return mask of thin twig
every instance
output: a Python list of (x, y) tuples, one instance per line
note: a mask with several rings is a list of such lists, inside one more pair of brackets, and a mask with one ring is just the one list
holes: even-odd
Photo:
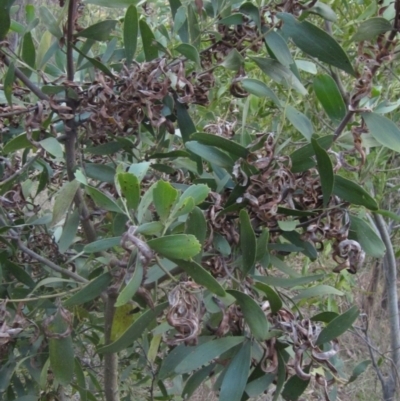
[(74, 272), (68, 270), (56, 264), (48, 259), (43, 257), (27, 247), (19, 238), (17, 242), (19, 249), (29, 256), (43, 264), (47, 266), (54, 271), (61, 274), (69, 277), (78, 282), (84, 283), (88, 283), (90, 281)]
[(36, 105), (34, 106), (32, 106), (25, 109), (21, 109), (2, 113), (0, 113), (0, 118), (5, 118), (23, 114), (26, 113), (28, 113), (36, 110), (39, 107)]
[(19, 176), (29, 169), (34, 163), (42, 154), (42, 153), (41, 149), (37, 154), (30, 159), (27, 163), (25, 163), (23, 167), (4, 180), (0, 182), (0, 187), (1, 187), (12, 181)]

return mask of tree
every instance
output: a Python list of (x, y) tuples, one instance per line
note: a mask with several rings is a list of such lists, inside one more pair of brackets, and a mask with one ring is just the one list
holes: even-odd
[[(395, 60), (400, 1), (375, 9), (348, 2), (346, 11), (357, 24), (346, 24), (341, 4), (289, 1), (257, 6), (250, 2), (203, 1), (138, 4), (129, 0), (89, 0), (85, 6), (75, 0), (52, 6), (26, 5), (24, 22), (12, 22), (13, 0), (0, 0), (0, 33), (3, 89), (0, 93), (0, 126), (3, 134), (1, 197), (1, 298), (0, 389), (5, 399), (61, 398), (76, 393), (84, 400), (104, 397), (107, 401), (139, 399), (133, 384), (143, 389), (143, 399), (173, 399), (177, 394), (170, 381), (174, 381), (182, 397), (189, 397), (201, 383), (213, 375), (220, 400), (248, 399), (269, 391), (272, 399), (297, 400), (309, 385), (319, 386), (326, 399), (334, 400), (339, 386), (358, 377), (369, 363), (358, 364), (349, 380), (340, 366), (338, 337), (352, 327), (360, 313), (356, 306), (340, 308), (335, 297), (346, 295), (340, 286), (361, 268), (366, 257), (385, 258), (390, 298), (392, 366), (389, 380), (384, 379), (371, 345), (371, 360), (381, 380), (386, 400), (394, 400), (400, 349), (395, 260), (392, 243), (383, 216), (399, 220), (396, 214), (380, 208), (379, 178), (375, 165), (379, 154), (400, 152), (400, 132), (393, 119), (385, 117), (400, 105), (389, 101), (393, 94), (377, 87)], [(309, 269), (309, 262), (330, 257), (332, 267)], [(15, 53), (8, 46), (7, 39), (10, 29), (19, 36)], [(89, 12), (98, 5), (98, 20), (93, 22)]]

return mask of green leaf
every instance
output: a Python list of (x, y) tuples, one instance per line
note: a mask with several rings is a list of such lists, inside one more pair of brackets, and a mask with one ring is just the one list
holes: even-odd
[(13, 85), (15, 78), (15, 66), (14, 62), (11, 62), (4, 76), (4, 88), (3, 86), (5, 96), (10, 107), (11, 106), (13, 105), (12, 97), (13, 91)]
[(217, 21), (218, 24), (230, 26), (231, 25), (242, 25), (244, 21), (243, 15), (239, 13), (233, 13), (233, 14), (221, 19)]
[(350, 233), (349, 238), (358, 241), (365, 252), (372, 257), (381, 258), (385, 255), (386, 249), (385, 245), (380, 237), (366, 221), (358, 217), (350, 215)]
[(318, 254), (316, 250), (314, 245), (310, 242), (302, 239), (301, 234), (296, 231), (286, 231), (282, 233), (283, 237), (292, 243), (292, 244), (301, 249), (301, 252), (304, 254), (312, 260), (316, 260), (318, 256)]
[(157, 182), (157, 183), (153, 190), (153, 202), (161, 221), (165, 222), (169, 216), (172, 208), (176, 201), (178, 196), (178, 191), (168, 182), (161, 180)]
[(338, 43), (329, 34), (307, 21), (298, 22), (291, 14), (285, 13), (278, 13), (277, 17), (284, 21), (283, 32), (292, 38), (293, 42), (303, 51), (311, 56), (338, 68), (356, 77), (356, 74), (347, 55)]
[(138, 207), (137, 214), (138, 223), (141, 224), (146, 213), (149, 207), (153, 201), (153, 192), (154, 188), (157, 184), (157, 182), (153, 183), (150, 188), (146, 191), (142, 197)]
[(44, 139), (39, 142), (45, 151), (49, 153), (59, 159), (63, 159), (63, 149), (61, 145), (57, 140), (57, 139), (53, 137), (49, 137)]
[(10, 4), (9, 0), (0, 0), (0, 41), (2, 41), (5, 39), (8, 32), (10, 28), (11, 21), (10, 16)]
[(383, 116), (379, 115), (375, 113), (361, 113), (362, 117), (366, 124), (370, 133), (379, 143), (388, 148), (397, 152), (400, 152), (400, 130), (394, 122), (387, 118)]
[(225, 374), (221, 386), (219, 397), (219, 401), (240, 401), (244, 392), (249, 374), (251, 354), (251, 341), (246, 341), (242, 346), (239, 351), (234, 357), (225, 371)]
[(243, 89), (252, 94), (258, 97), (266, 97), (272, 100), (278, 108), (281, 108), (281, 103), (279, 99), (273, 91), (263, 82), (255, 79), (251, 79), (245, 78), (241, 82)]
[(115, 200), (106, 195), (96, 188), (87, 185), (86, 189), (88, 193), (99, 208), (118, 213), (124, 213), (120, 207), (118, 205)]
[(359, 42), (362, 41), (368, 41), (374, 39), (381, 34), (392, 30), (392, 24), (386, 19), (382, 17), (375, 17), (364, 21), (363, 21), (351, 39), (353, 41)]
[[(79, 49), (75, 46), (74, 45), (74, 50), (75, 50), (84, 58), (90, 62), (93, 66), (101, 71), (108, 76), (113, 79), (115, 78), (112, 72), (102, 63), (95, 58), (89, 57), (86, 55)], [(110, 154), (109, 152), (113, 153), (116, 151), (112, 152), (114, 148), (109, 149), (110, 143), (107, 143), (94, 148), (93, 147), (91, 152), (88, 148), (87, 151), (95, 154), (97, 153), (94, 153), (95, 149), (101, 148), (103, 151), (104, 147), (108, 153), (105, 154)]]
[(299, 222), (298, 220), (281, 220), (283, 221), (278, 221), (278, 225), (281, 230), (284, 231), (290, 231), (288, 232), (295, 230), (296, 226), (300, 223)]
[(323, 312), (319, 313), (311, 318), (311, 321), (320, 321), (326, 323), (328, 323), (338, 316), (338, 313), (329, 311), (325, 311), (327, 312)]
[(312, 139), (312, 145), (314, 149), (317, 161), (317, 168), (320, 176), (322, 193), (323, 193), (323, 203), (324, 207), (327, 207), (333, 191), (334, 183), (334, 176), (333, 167), (332, 163), (328, 154), (318, 143), (315, 139)]
[(243, 66), (244, 62), (244, 60), (240, 53), (235, 49), (232, 49), (228, 54), (225, 59), (221, 64), (221, 65), (230, 70), (237, 71)]
[(307, 9), (307, 12), (314, 14), (316, 14), (320, 16), (326, 20), (333, 22), (337, 22), (337, 16), (330, 6), (322, 2), (318, 1), (312, 6), (312, 7)]
[(74, 180), (64, 184), (58, 193), (56, 197), (53, 209), (53, 216), (51, 224), (53, 226), (59, 222), (64, 216), (67, 212), (71, 204), (80, 185), (78, 181)]
[[(315, 162), (312, 158), (315, 154), (312, 144), (308, 144), (300, 148), (295, 151), (290, 155), (292, 162), (292, 172), (295, 173), (305, 171), (315, 166)], [(318, 144), (324, 149), (328, 149), (332, 143), (333, 137), (332, 135), (328, 135), (317, 139)]]
[(90, 301), (100, 296), (103, 291), (108, 287), (111, 282), (112, 278), (111, 273), (107, 272), (97, 277), (68, 299), (63, 303), (65, 307), (71, 307), (75, 305), (80, 305)]
[(127, 348), (143, 335), (143, 333), (150, 324), (155, 321), (158, 316), (169, 304), (168, 302), (164, 302), (154, 307), (154, 309), (150, 309), (144, 312), (138, 319), (134, 321), (118, 339), (112, 343), (105, 346), (97, 350), (100, 353), (113, 353), (121, 351)]
[(209, 365), (204, 367), (193, 373), (186, 383), (184, 388), (182, 392), (182, 396), (184, 400), (190, 399), (190, 398), (203, 381), (207, 379), (215, 368), (215, 364), (211, 364)]
[(242, 343), (245, 339), (245, 337), (227, 337), (213, 340), (212, 340), (200, 345), (193, 347), (185, 347), (186, 357), (176, 366), (175, 371), (178, 374), (188, 373), (195, 370), (221, 355), (230, 349)]
[(184, 260), (169, 258), (182, 269), (198, 284), (203, 286), (213, 293), (217, 295), (222, 297), (226, 296), (226, 292), (216, 279), (207, 271), (199, 264), (193, 261), (184, 261)]
[[(284, 400), (291, 401), (297, 401), (304, 392), (308, 386), (311, 380), (304, 380), (296, 375), (292, 375), (286, 383), (281, 394)], [(307, 367), (303, 370), (307, 373), (309, 372), (310, 366), (305, 366)]]
[(82, 37), (98, 41), (106, 41), (109, 39), (111, 31), (116, 27), (117, 21), (115, 20), (105, 20), (94, 24), (87, 28), (81, 31), (78, 31), (76, 35), (78, 37)]
[(250, 382), (246, 385), (245, 391), (248, 396), (252, 398), (255, 398), (264, 393), (274, 381), (276, 375), (272, 373), (268, 373), (270, 374), (265, 374)]
[(91, 163), (86, 163), (85, 166), (85, 172), (87, 177), (97, 180), (101, 182), (114, 183), (115, 172), (115, 168), (108, 165), (103, 164)]
[(271, 51), (279, 63), (280, 63), (284, 66), (289, 68), (294, 62), (289, 49), (286, 42), (280, 34), (274, 30), (270, 30), (265, 36), (265, 41)]
[(268, 247), (269, 233), (268, 229), (264, 228), (263, 227), (261, 234), (257, 239), (257, 244), (256, 261), (258, 262), (262, 260), (268, 252)]
[(140, 286), (142, 282), (144, 273), (143, 268), (140, 264), (137, 265), (133, 274), (130, 280), (119, 294), (114, 307), (119, 307), (124, 305), (128, 303), (136, 293)]
[(185, 43), (179, 45), (174, 49), (181, 54), (189, 60), (195, 62), (196, 66), (197, 67), (201, 67), (200, 58), (200, 56), (198, 50), (193, 46), (189, 44)]
[(256, 25), (259, 31), (261, 30), (261, 24), (260, 11), (259, 9), (254, 3), (250, 2), (246, 2), (241, 5), (239, 9), (242, 13), (246, 15), (252, 19)]
[(283, 304), (281, 299), (277, 293), (269, 286), (263, 283), (256, 283), (254, 286), (265, 294), (268, 301), (269, 301), (272, 313), (276, 313), (281, 309)]
[(80, 221), (79, 210), (75, 209), (68, 217), (63, 227), (63, 231), (58, 243), (59, 252), (62, 254), (66, 252), (74, 241), (78, 228)]
[(262, 341), (268, 337), (269, 325), (264, 313), (256, 301), (255, 301), (249, 296), (241, 292), (234, 290), (229, 290), (227, 291), (230, 295), (234, 296), (241, 308), (244, 318), (246, 322), (250, 328), (252, 335), (258, 340)]
[[(55, 379), (59, 384), (67, 386), (72, 381), (74, 372), (74, 354), (71, 335), (70, 334), (61, 338), (54, 337), (50, 337), (49, 340), (50, 366)], [(61, 334), (65, 333), (69, 325), (57, 310), (57, 314), (52, 322), (48, 325), (48, 332), (55, 334)]]
[(139, 25), (137, 8), (133, 5), (128, 7), (125, 15), (123, 31), (124, 42), (126, 62), (129, 65), (132, 61), (134, 57), (136, 51), (137, 45), (138, 31)]
[(143, 44), (143, 48), (145, 56), (146, 61), (151, 61), (158, 57), (158, 49), (155, 43), (155, 37), (151, 29), (147, 23), (143, 20), (140, 20), (139, 23), (142, 40)]
[(362, 188), (357, 184), (345, 178), (335, 174), (335, 179), (333, 193), (337, 196), (344, 200), (356, 205), (366, 206), (365, 207), (371, 210), (378, 210), (378, 205), (376, 201)]
[(313, 87), (317, 97), (328, 116), (332, 121), (333, 123), (338, 124), (342, 121), (346, 113), (346, 106), (339, 90), (336, 83), (331, 76), (326, 74), (322, 74), (315, 77), (313, 83)]
[(299, 286), (307, 284), (314, 281), (320, 280), (325, 277), (322, 273), (318, 275), (307, 276), (295, 278), (286, 278), (267, 276), (253, 276), (254, 279), (260, 282), (265, 283), (271, 286), (285, 288), (290, 288)]
[(139, 162), (141, 163), (136, 163), (131, 165), (128, 170), (128, 172), (134, 174), (139, 180), (139, 182), (141, 182), (145, 176), (151, 164), (150, 162)]
[(103, 7), (116, 8), (125, 8), (130, 6), (131, 5), (137, 5), (139, 1), (140, 0), (112, 0), (114, 1), (106, 0), (86, 0), (85, 3), (92, 4)]
[(242, 209), (239, 216), (240, 220), (240, 243), (242, 254), (242, 265), (241, 269), (246, 276), (251, 269), (252, 269), (255, 263), (256, 259), (257, 250), (257, 246), (255, 234), (251, 224), (250, 218), (246, 210)]
[(327, 295), (334, 295), (343, 296), (344, 294), (343, 292), (331, 286), (327, 285), (319, 285), (314, 287), (308, 288), (304, 290), (299, 291), (298, 295), (294, 297), (294, 300), (297, 301), (304, 299), (315, 297), (319, 297)]
[(207, 223), (202, 210), (196, 206), (189, 215), (185, 225), (185, 233), (194, 235), (202, 246), (206, 238), (207, 232)]
[(150, 240), (147, 242), (148, 246), (156, 252), (160, 254), (169, 259), (189, 259), (199, 253), (201, 248), (200, 244), (194, 235), (176, 234)]
[(137, 227), (136, 231), (134, 231), (138, 234), (149, 235), (156, 235), (161, 233), (164, 227), (164, 226), (161, 222), (155, 221), (153, 222), (145, 223)]
[(122, 196), (125, 198), (127, 208), (132, 210), (136, 210), (139, 204), (140, 198), (140, 186), (138, 178), (134, 174), (127, 172), (123, 173), (118, 173), (116, 178), (117, 178), (121, 191)]
[(178, 205), (184, 200), (188, 198), (192, 198), (194, 201), (194, 205), (198, 205), (205, 201), (210, 191), (210, 189), (207, 185), (203, 184), (195, 184), (187, 188), (181, 196), (179, 200)]
[(284, 85), (288, 88), (293, 88), (298, 92), (303, 95), (309, 94), (305, 88), (298, 79), (289, 68), (284, 66), (277, 61), (269, 58), (251, 57), (256, 63), (263, 72), (269, 76), (275, 81), (280, 84)]
[(216, 165), (228, 169), (226, 170), (230, 170), (233, 168), (234, 162), (232, 158), (224, 152), (212, 146), (204, 145), (196, 141), (190, 141), (185, 143), (186, 148), (195, 154), (199, 156), (205, 160)]
[(331, 321), (321, 332), (316, 342), (316, 345), (321, 345), (330, 341), (331, 341), (341, 335), (349, 329), (353, 324), (359, 316), (359, 312), (358, 307), (354, 305), (344, 313), (340, 315)]
[(311, 137), (314, 131), (313, 126), (310, 120), (302, 113), (290, 105), (286, 105), (286, 116), (294, 127), (309, 141), (311, 140)]
[(35, 46), (30, 32), (28, 32), (24, 35), (23, 39), (22, 50), (22, 58), (25, 63), (32, 68), (36, 67), (35, 66), (36, 54)]
[(195, 140), (203, 144), (213, 146), (227, 152), (231, 155), (232, 159), (236, 160), (241, 157), (241, 158), (245, 158), (249, 155), (250, 151), (239, 144), (233, 141), (217, 135), (204, 133), (196, 133), (191, 135), (191, 139)]
[(60, 28), (59, 23), (55, 18), (48, 8), (42, 5), (39, 9), (40, 16), (43, 24), (47, 29), (50, 33), (58, 39), (62, 38), (63, 34)]
[(85, 253), (95, 253), (107, 250), (108, 249), (116, 246), (120, 246), (121, 240), (121, 236), (117, 236), (119, 237), (106, 238), (95, 241), (84, 246), (83, 251)]
[(356, 365), (356, 366), (353, 370), (352, 374), (347, 383), (348, 384), (354, 381), (363, 373), (364, 373), (367, 368), (371, 363), (371, 360), (365, 360)]

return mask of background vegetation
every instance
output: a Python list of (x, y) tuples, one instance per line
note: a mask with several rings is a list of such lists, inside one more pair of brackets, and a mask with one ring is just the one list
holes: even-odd
[(145, 3), (131, 0), (43, 1), (0, 0), (0, 130), (2, 137), (0, 168), (0, 394), (4, 400), (70, 399), (97, 400), (209, 398), (208, 387), (219, 400), (271, 399), (308, 400), (378, 399), (395, 400), (400, 353), (396, 255), (398, 212), (398, 155), (400, 144), (397, 62), (400, 2), (334, 1), (231, 2), (224, 0)]

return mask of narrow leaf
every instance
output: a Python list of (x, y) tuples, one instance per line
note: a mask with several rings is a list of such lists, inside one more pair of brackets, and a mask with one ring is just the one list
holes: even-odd
[(276, 313), (281, 309), (283, 304), (281, 299), (277, 293), (270, 287), (267, 285), (263, 283), (256, 283), (254, 286), (265, 294), (268, 301), (269, 301), (272, 313)]
[(62, 39), (63, 34), (59, 26), (59, 24), (53, 15), (47, 7), (43, 6), (42, 5), (39, 9), (40, 14), (42, 22), (49, 32), (58, 39)]
[(130, 280), (119, 294), (116, 302), (114, 307), (119, 307), (124, 305), (128, 303), (136, 293), (140, 286), (142, 282), (143, 276), (143, 268), (141, 265), (137, 265), (133, 274)]
[(87, 185), (86, 189), (88, 193), (96, 204), (97, 205), (102, 209), (118, 213), (124, 213), (122, 210), (118, 205), (115, 200), (110, 197), (106, 195), (96, 188)]
[(310, 120), (302, 113), (290, 105), (286, 105), (286, 116), (294, 127), (309, 141), (311, 140), (311, 137), (314, 131), (313, 126)]
[(357, 184), (345, 178), (335, 174), (335, 180), (334, 184), (333, 193), (338, 196), (342, 199), (356, 205), (366, 206), (365, 207), (371, 210), (378, 210), (378, 206), (376, 201), (361, 187)]
[(365, 371), (371, 363), (371, 360), (367, 360), (360, 362), (353, 370), (352, 374), (347, 383), (348, 384), (356, 380), (361, 374), (365, 372)]
[(12, 96), (13, 92), (13, 87), (15, 76), (15, 66), (14, 62), (11, 62), (4, 76), (4, 94), (7, 100), (8, 103), (12, 108), (13, 104)]
[(115, 20), (105, 20), (94, 24), (91, 26), (77, 33), (76, 36), (94, 40), (99, 41), (106, 41), (109, 39), (111, 31), (115, 28), (117, 21)]
[(357, 31), (353, 36), (351, 40), (356, 42), (374, 39), (381, 34), (392, 30), (392, 25), (386, 18), (380, 17), (374, 17), (362, 22)]
[(224, 152), (220, 150), (213, 146), (204, 145), (196, 141), (190, 141), (185, 143), (186, 148), (195, 154), (199, 156), (205, 160), (216, 165), (230, 170), (233, 168), (234, 162), (232, 158)]
[(255, 263), (256, 259), (257, 250), (257, 246), (255, 234), (251, 224), (250, 218), (246, 210), (242, 209), (240, 212), (240, 243), (242, 254), (243, 260), (243, 264), (241, 268), (245, 276), (252, 269)]
[(138, 319), (134, 321), (122, 335), (114, 342), (103, 347), (97, 350), (100, 353), (113, 353), (121, 351), (127, 348), (143, 335), (142, 334), (146, 329), (170, 303), (165, 302), (154, 307), (154, 309), (150, 309), (144, 312)]
[(350, 328), (359, 316), (359, 312), (358, 307), (354, 305), (344, 313), (340, 315), (331, 321), (321, 332), (316, 342), (316, 345), (320, 345), (331, 341), (341, 335)]
[(317, 97), (328, 116), (335, 124), (339, 124), (345, 116), (346, 112), (346, 107), (344, 101), (338, 88), (336, 83), (331, 76), (326, 74), (322, 74), (315, 77), (313, 83), (313, 87)]
[(84, 246), (83, 251), (83, 252), (88, 253), (95, 253), (107, 250), (110, 248), (117, 246), (120, 246), (121, 239), (120, 235), (119, 237), (106, 238), (98, 240)]
[(132, 5), (128, 7), (125, 15), (123, 31), (124, 42), (126, 62), (129, 65), (132, 61), (134, 57), (136, 51), (137, 45), (138, 29), (139, 27), (138, 14), (136, 6)]
[(80, 185), (78, 181), (75, 180), (65, 183), (58, 193), (54, 203), (53, 212), (53, 216), (52, 220), (51, 225), (57, 224), (64, 216), (67, 212), (69, 208)]
[(155, 37), (150, 27), (149, 26), (145, 21), (141, 19), (139, 23), (142, 40), (143, 44), (143, 48), (145, 56), (146, 61), (151, 61), (158, 57), (158, 49), (155, 43)]
[(299, 291), (298, 295), (294, 297), (294, 300), (297, 301), (304, 299), (315, 297), (319, 297), (327, 295), (335, 295), (342, 296), (345, 294), (341, 291), (340, 291), (333, 287), (328, 285), (319, 285), (317, 286), (308, 288), (304, 290)]
[(333, 191), (334, 183), (334, 176), (333, 167), (332, 163), (328, 154), (318, 143), (315, 139), (312, 139), (312, 145), (314, 149), (317, 161), (317, 168), (320, 176), (322, 193), (323, 193), (323, 203), (324, 207), (327, 207)]
[(198, 241), (195, 236), (191, 235), (181, 234), (177, 234), (154, 239), (147, 242), (148, 246), (158, 253), (169, 259), (188, 259), (196, 255), (200, 252), (201, 247)]
[(174, 49), (181, 54), (189, 60), (195, 62), (196, 66), (199, 67), (201, 66), (200, 61), (200, 56), (198, 50), (193, 46), (189, 44), (185, 43), (179, 45)]
[(279, 99), (276, 95), (264, 82), (254, 79), (245, 78), (241, 82), (243, 89), (252, 94), (258, 97), (267, 97), (273, 101), (278, 108), (282, 107)]
[(249, 327), (253, 336), (258, 340), (262, 341), (268, 337), (269, 325), (264, 313), (258, 304), (249, 296), (241, 292), (234, 290), (228, 290), (227, 292), (234, 297), (240, 306), (245, 320)]
[(234, 357), (226, 370), (221, 386), (219, 397), (219, 401), (240, 401), (245, 389), (250, 369), (251, 347), (251, 341), (246, 341), (238, 352)]

